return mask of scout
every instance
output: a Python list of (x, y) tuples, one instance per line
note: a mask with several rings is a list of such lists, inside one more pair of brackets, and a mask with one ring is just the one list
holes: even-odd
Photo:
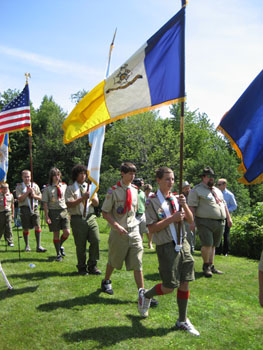
[(14, 217), (14, 200), (13, 196), (9, 191), (9, 186), (7, 183), (3, 183), (2, 185), (1, 183), (0, 202), (0, 240), (2, 236), (4, 233), (4, 237), (7, 242), (8, 246), (13, 247), (14, 247), (13, 241), (12, 230), (12, 220)]

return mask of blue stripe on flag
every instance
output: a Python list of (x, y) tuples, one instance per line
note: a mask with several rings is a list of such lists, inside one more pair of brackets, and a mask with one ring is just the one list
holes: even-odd
[(185, 15), (185, 8), (183, 8), (155, 34), (147, 41), (147, 46), (145, 50), (146, 57), (145, 57), (144, 61), (151, 97), (152, 105), (158, 105), (158, 104), (185, 96), (184, 57)]

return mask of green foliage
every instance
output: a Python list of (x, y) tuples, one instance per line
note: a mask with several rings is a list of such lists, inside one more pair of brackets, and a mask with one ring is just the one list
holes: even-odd
[(233, 226), (230, 232), (230, 253), (239, 256), (243, 256), (256, 259), (259, 259), (261, 252), (263, 248), (263, 203), (261, 202), (256, 205), (253, 209), (252, 213), (248, 215), (244, 216), (238, 216), (234, 218), (233, 222)]

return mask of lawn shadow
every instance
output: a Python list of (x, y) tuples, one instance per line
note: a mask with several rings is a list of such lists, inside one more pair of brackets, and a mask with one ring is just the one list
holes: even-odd
[[(32, 262), (50, 262), (51, 259), (53, 262), (53, 257), (48, 257), (44, 259), (42, 258), (36, 258), (30, 257), (28, 258), (24, 258), (18, 259), (20, 258), (13, 259), (9, 259), (1, 260), (1, 263), (2, 265), (6, 263), (12, 263), (27, 262), (31, 263)], [(25, 254), (29, 254), (31, 253), (27, 253)]]
[(95, 341), (99, 343), (88, 349), (101, 349), (109, 346), (113, 346), (119, 343), (128, 339), (150, 338), (164, 336), (174, 330), (171, 328), (146, 328), (142, 323), (142, 318), (138, 316), (131, 315), (127, 315), (128, 319), (130, 319), (133, 325), (129, 326), (110, 326), (90, 328), (75, 332), (65, 333), (63, 335), (64, 339), (68, 342), (82, 342), (90, 340)]
[(160, 281), (161, 279), (159, 273), (154, 273), (152, 274), (148, 274), (144, 275), (144, 279), (147, 280), (156, 281)]
[(31, 287), (17, 288), (19, 289), (14, 288), (10, 290), (9, 289), (2, 291), (0, 291), (0, 300), (7, 298), (9, 298), (14, 297), (14, 296), (23, 294), (28, 293), (32, 293), (36, 291), (38, 287), (38, 284), (37, 286)]
[(204, 276), (203, 272), (199, 272), (195, 271), (195, 278), (196, 280), (200, 278), (203, 278)]
[(83, 306), (91, 304), (103, 304), (112, 305), (129, 304), (134, 302), (128, 301), (124, 301), (116, 299), (110, 298), (105, 298), (100, 296), (101, 292), (102, 294), (101, 289), (96, 289), (98, 290), (94, 292), (89, 295), (80, 297), (77, 297), (72, 299), (68, 299), (61, 301), (56, 301), (44, 304), (41, 304), (36, 308), (41, 311), (48, 312), (61, 308), (69, 309), (78, 306)]

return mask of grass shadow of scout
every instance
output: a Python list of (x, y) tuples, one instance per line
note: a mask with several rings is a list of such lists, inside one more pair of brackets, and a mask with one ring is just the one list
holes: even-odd
[(109, 346), (113, 346), (119, 343), (128, 339), (148, 338), (164, 336), (173, 331), (173, 328), (147, 328), (141, 324), (142, 319), (140, 316), (128, 315), (126, 316), (131, 320), (132, 324), (131, 326), (120, 326), (98, 327), (81, 330), (81, 331), (66, 333), (63, 334), (64, 339), (68, 342), (82, 342), (91, 340), (98, 342), (98, 345), (93, 347), (93, 349), (101, 349)]
[(116, 299), (112, 299), (100, 297), (101, 291), (99, 288), (98, 290), (94, 292), (87, 296), (79, 297), (71, 299), (67, 299), (62, 301), (56, 301), (39, 305), (37, 308), (39, 311), (48, 312), (61, 308), (68, 309), (78, 306), (83, 306), (91, 304), (104, 304), (111, 305), (130, 304), (134, 302), (128, 301), (124, 301)]

